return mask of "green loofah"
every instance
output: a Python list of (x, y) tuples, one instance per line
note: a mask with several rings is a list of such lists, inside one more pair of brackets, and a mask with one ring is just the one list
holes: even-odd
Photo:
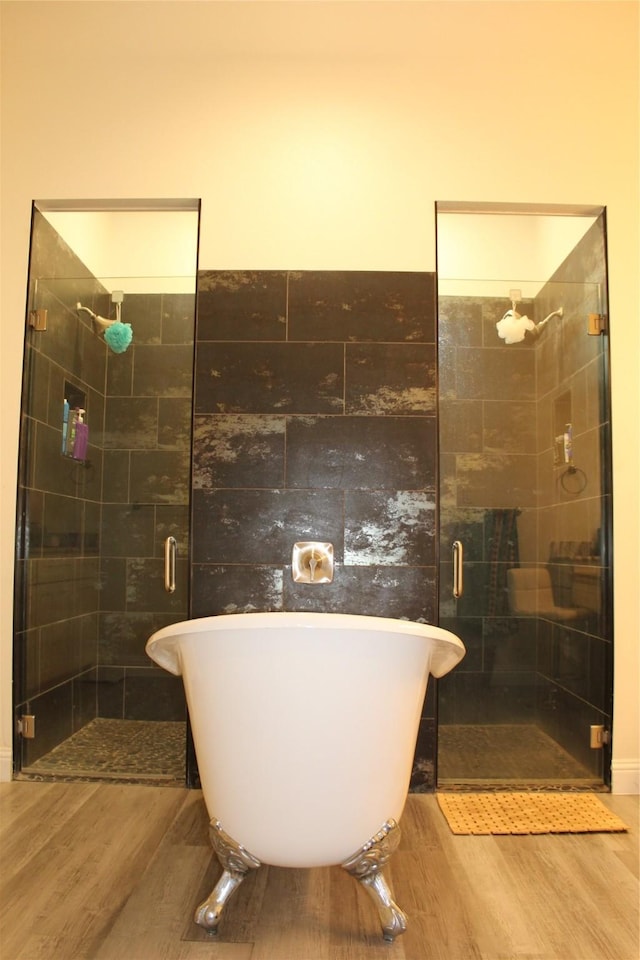
[(115, 353), (123, 353), (127, 349), (133, 338), (131, 324), (119, 322), (116, 322), (107, 328), (104, 334), (104, 338), (111, 350)]

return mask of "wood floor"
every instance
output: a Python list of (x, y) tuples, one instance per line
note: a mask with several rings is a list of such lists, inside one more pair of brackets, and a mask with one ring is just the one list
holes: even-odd
[(410, 795), (402, 821), (403, 839), (387, 870), (396, 900), (409, 916), (409, 930), (392, 945), (382, 942), (375, 910), (364, 890), (339, 867), (309, 870), (264, 867), (248, 877), (229, 903), (217, 938), (212, 939), (191, 921), (194, 908), (209, 892), (220, 873), (209, 847), (206, 816), (201, 793), (180, 788), (106, 784), (15, 782), (0, 784), (0, 957), (4, 960), (336, 960), (628, 960), (638, 960), (638, 797), (601, 797), (632, 829), (625, 834), (470, 837), (452, 835), (433, 795)]

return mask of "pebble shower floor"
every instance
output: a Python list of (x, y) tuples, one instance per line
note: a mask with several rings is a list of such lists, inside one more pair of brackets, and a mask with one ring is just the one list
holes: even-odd
[(27, 778), (39, 777), (112, 780), (173, 785), (185, 785), (185, 759), (186, 727), (185, 722), (120, 720), (97, 718), (21, 772)]

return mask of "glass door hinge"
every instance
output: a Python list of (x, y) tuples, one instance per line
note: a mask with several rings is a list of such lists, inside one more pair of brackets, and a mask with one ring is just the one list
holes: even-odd
[(18, 733), (25, 739), (31, 739), (35, 738), (35, 715), (22, 715), (22, 717), (18, 719), (17, 724)]
[(599, 749), (610, 742), (610, 735), (609, 731), (605, 729), (604, 725), (590, 725), (590, 747), (593, 749)]
[(29, 326), (39, 332), (43, 332), (47, 330), (47, 309), (38, 309), (29, 311)]
[(603, 333), (607, 332), (607, 319), (605, 315), (592, 313), (588, 315), (588, 334), (597, 336)]

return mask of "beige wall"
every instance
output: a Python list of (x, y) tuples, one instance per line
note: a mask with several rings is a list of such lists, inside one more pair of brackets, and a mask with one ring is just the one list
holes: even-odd
[(638, 4), (634, 2), (399, 2), (307, 3), (177, 2), (2, 3), (2, 422), (0, 634), (0, 748), (7, 776), (11, 725), (11, 621), (16, 459), (30, 207), (33, 198), (202, 197), (201, 264), (203, 268), (242, 268), (434, 270), (434, 200), (457, 200), (606, 205), (608, 211), (614, 441), (616, 624), (614, 790), (638, 790), (639, 517), (638, 512), (640, 395), (638, 185)]

